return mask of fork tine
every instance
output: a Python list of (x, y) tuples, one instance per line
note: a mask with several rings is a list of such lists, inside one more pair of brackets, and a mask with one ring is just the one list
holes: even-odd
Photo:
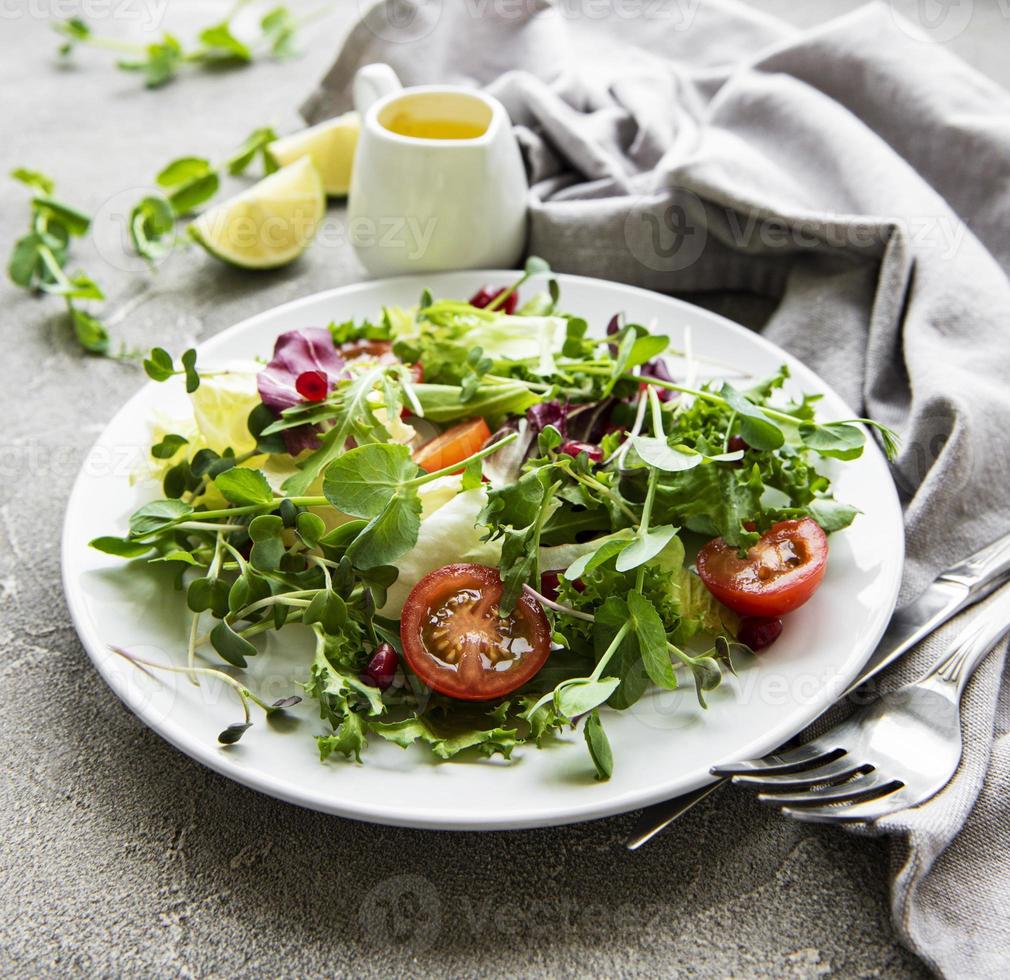
[(909, 804), (903, 791), (904, 785), (899, 781), (894, 780), (880, 784), (879, 791), (869, 798), (859, 800), (848, 805), (840, 804), (817, 807), (783, 807), (781, 812), (796, 819), (806, 822), (831, 823), (838, 822), (872, 822), (890, 813), (906, 808)]
[(819, 783), (832, 782), (853, 776), (866, 770), (865, 764), (860, 764), (847, 755), (811, 769), (804, 769), (789, 773), (754, 773), (737, 775), (732, 777), (734, 784), (764, 788), (775, 791), (781, 790), (799, 789)]
[(763, 803), (781, 806), (848, 803), (864, 802), (869, 796), (884, 787), (894, 788), (896, 784), (895, 780), (884, 777), (877, 773), (867, 773), (847, 782), (815, 790), (800, 791), (792, 793), (759, 793), (757, 799)]
[(771, 754), (758, 759), (744, 760), (720, 766), (713, 767), (710, 771), (714, 775), (727, 777), (752, 773), (767, 773), (786, 772), (814, 763), (828, 763), (844, 754), (845, 750), (836, 746), (829, 748), (823, 743), (815, 741), (786, 752)]

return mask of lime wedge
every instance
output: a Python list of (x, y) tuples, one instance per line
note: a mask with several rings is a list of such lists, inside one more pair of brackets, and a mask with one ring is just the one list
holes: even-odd
[(348, 192), (354, 155), (360, 131), (360, 115), (356, 112), (349, 112), (341, 116), (277, 140), (269, 145), (268, 152), (280, 166), (285, 166), (305, 156), (310, 156), (320, 173), (326, 193), (331, 196), (345, 196)]
[(310, 158), (306, 157), (265, 178), (247, 190), (200, 215), (188, 228), (190, 235), (213, 256), (233, 265), (250, 269), (267, 269), (285, 265), (301, 255), (310, 243), (324, 215), (326, 203), (321, 178)]

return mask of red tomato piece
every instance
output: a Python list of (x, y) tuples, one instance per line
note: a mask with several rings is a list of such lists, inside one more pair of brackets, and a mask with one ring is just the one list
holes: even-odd
[(717, 599), (740, 615), (776, 618), (794, 610), (807, 601), (819, 586), (825, 571), (828, 555), (827, 537), (819, 525), (810, 518), (783, 521), (773, 525), (741, 559), (738, 549), (727, 544), (721, 537), (708, 542), (697, 556), (698, 573), (705, 585)]
[(459, 424), (445, 431), (416, 450), (413, 454), (413, 459), (421, 468), (430, 473), (463, 461), (480, 450), (491, 436), (490, 430), (483, 418), (477, 418)]
[(497, 611), (503, 589), (497, 569), (477, 564), (452, 564), (427, 574), (413, 589), (404, 604), (401, 621), (401, 637), (404, 656), (411, 669), (430, 689), (459, 700), (482, 701), (503, 697), (523, 686), (539, 672), (549, 656), (551, 635), (548, 621), (538, 601), (523, 592), (512, 613), (504, 618)]

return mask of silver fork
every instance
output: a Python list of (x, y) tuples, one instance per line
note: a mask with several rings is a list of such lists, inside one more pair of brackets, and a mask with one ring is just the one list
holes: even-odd
[(794, 750), (714, 768), (713, 774), (732, 777), (733, 782), (761, 788), (758, 800), (783, 808), (783, 812), (800, 820), (816, 822), (857, 821), (868, 822), (926, 802), (948, 783), (958, 767), (962, 752), (959, 699), (975, 668), (1010, 630), (1010, 588), (1005, 588), (957, 637), (951, 647), (922, 678), (882, 697), (819, 737)]

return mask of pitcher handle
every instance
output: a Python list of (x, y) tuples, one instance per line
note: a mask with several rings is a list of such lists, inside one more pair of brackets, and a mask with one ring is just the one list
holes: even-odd
[(385, 63), (373, 63), (360, 68), (355, 75), (353, 83), (353, 98), (355, 109), (363, 116), (377, 100), (403, 88), (402, 84), (393, 69)]

